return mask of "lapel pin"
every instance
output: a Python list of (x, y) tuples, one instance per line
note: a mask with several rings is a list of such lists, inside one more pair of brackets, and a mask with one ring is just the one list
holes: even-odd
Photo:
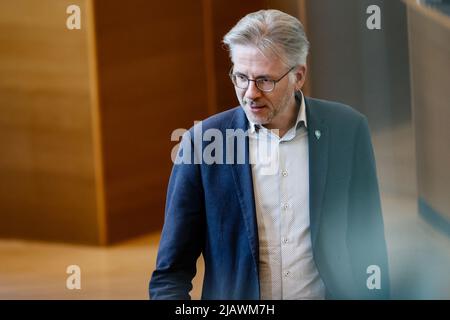
[(321, 135), (321, 134), (320, 130), (315, 130), (315, 135), (318, 141), (320, 139)]

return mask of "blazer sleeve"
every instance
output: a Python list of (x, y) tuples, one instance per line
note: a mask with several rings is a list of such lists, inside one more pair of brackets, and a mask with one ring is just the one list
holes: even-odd
[[(363, 117), (359, 124), (355, 138), (355, 142), (353, 158), (353, 167), (350, 185), (350, 191), (347, 238), (347, 243), (357, 291), (357, 299), (388, 299), (390, 295), (388, 261), (381, 205), (376, 171), (376, 167), (367, 119)], [(377, 273), (381, 276), (380, 286), (370, 280), (370, 276)], [(371, 281), (372, 285), (367, 284)]]
[(202, 251), (204, 243), (204, 209), (203, 190), (200, 172), (200, 165), (193, 162), (194, 145), (189, 135), (185, 135), (181, 142), (178, 157), (185, 153), (182, 162), (174, 165), (170, 176), (165, 209), (165, 219), (160, 241), (156, 264), (156, 268), (153, 273), (149, 285), (149, 294), (151, 299), (191, 299), (189, 293), (192, 289), (192, 280), (196, 273), (196, 262)]

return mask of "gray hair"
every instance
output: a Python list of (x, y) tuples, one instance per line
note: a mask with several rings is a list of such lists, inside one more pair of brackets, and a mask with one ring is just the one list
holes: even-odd
[(302, 65), (306, 65), (306, 59), (310, 46), (308, 41), (302, 23), (296, 18), (278, 10), (261, 10), (249, 14), (244, 17), (224, 36), (223, 41), (230, 51), (230, 57), (232, 57), (233, 47), (237, 45), (249, 45), (254, 46), (260, 50), (263, 54), (273, 53), (289, 66)]

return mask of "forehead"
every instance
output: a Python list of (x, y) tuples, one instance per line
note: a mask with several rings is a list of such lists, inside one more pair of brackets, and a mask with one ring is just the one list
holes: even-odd
[(234, 72), (238, 72), (243, 73), (250, 76), (271, 75), (275, 75), (279, 73), (279, 70), (282, 70), (284, 65), (279, 58), (272, 54), (264, 54), (257, 48), (253, 46), (248, 46), (238, 45), (233, 48), (232, 53), (232, 61), (234, 65)]

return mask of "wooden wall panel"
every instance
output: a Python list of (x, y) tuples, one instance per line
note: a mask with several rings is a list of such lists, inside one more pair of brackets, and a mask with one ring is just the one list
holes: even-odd
[(171, 150), (175, 143), (170, 140), (172, 131), (178, 128), (190, 128), (195, 121), (207, 117), (207, 94), (203, 34), (202, 1), (133, 1), (133, 5), (125, 5), (121, 2), (101, 0), (95, 2), (95, 10), (100, 107), (105, 187), (107, 236), (108, 241), (116, 241), (141, 232), (160, 229), (163, 221), (166, 189), (171, 168)]
[(70, 4), (77, 4), (84, 10), (86, 1), (42, 0), (0, 1), (0, 153), (0, 236), (94, 243), (98, 241), (93, 160), (89, 73), (86, 37), (86, 28), (70, 32), (66, 27), (66, 7)]

